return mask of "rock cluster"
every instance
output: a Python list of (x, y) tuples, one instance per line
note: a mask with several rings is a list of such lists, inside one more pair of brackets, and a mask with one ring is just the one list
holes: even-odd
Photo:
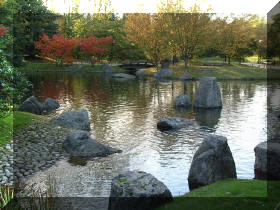
[(25, 128), (14, 133), (13, 141), (13, 145), (6, 146), (7, 151), (1, 153), (1, 163), (4, 174), (2, 178), (1, 184), (11, 184), (15, 181), (20, 181), (26, 177), (40, 170), (46, 169), (50, 167), (59, 159), (65, 154), (63, 151), (62, 144), (66, 137), (70, 132), (70, 130), (58, 127), (46, 122), (35, 122), (32, 124)]
[(32, 96), (27, 99), (19, 106), (18, 111), (27, 112), (40, 115), (41, 114), (45, 112), (46, 113), (48, 113), (57, 109), (61, 106), (60, 105), (57, 101), (53, 100), (55, 99), (47, 98), (44, 103), (39, 102), (35, 96)]
[(13, 153), (12, 144), (8, 144), (4, 146), (6, 147), (0, 148), (0, 185), (9, 185), (9, 186), (13, 184)]

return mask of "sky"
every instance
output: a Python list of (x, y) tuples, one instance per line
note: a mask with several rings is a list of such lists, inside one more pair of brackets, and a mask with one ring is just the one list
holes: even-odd
[[(212, 12), (217, 13), (224, 13), (229, 14), (231, 13), (240, 14), (244, 13), (257, 14), (264, 16), (280, 1), (278, 0), (197, 0), (198, 3), (200, 3), (201, 8), (205, 10), (211, 5), (212, 9)], [(161, 0), (111, 0), (113, 8), (115, 13), (139, 12), (140, 11), (150, 13), (157, 11), (157, 4)], [(69, 8), (68, 4), (70, 0), (55, 0), (53, 4), (55, 11), (61, 13), (68, 12), (68, 8)], [(92, 11), (93, 0), (80, 0), (80, 12), (85, 13)], [(192, 5), (196, 0), (186, 0), (186, 5)], [(51, 1), (49, 0), (48, 6), (51, 7)]]

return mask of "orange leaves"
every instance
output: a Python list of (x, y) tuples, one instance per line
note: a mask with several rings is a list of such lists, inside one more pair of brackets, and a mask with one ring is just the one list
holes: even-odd
[(41, 51), (41, 56), (53, 59), (58, 63), (70, 63), (75, 60), (73, 56), (73, 50), (77, 48), (80, 44), (80, 51), (84, 56), (89, 57), (96, 56), (102, 54), (107, 51), (107, 47), (112, 43), (112, 35), (104, 38), (98, 38), (94, 36), (91, 36), (87, 38), (66, 38), (61, 34), (55, 34), (51, 39), (44, 33), (41, 37), (40, 41), (35, 42), (35, 48)]
[(4, 36), (7, 32), (8, 28), (6, 27), (0, 27), (0, 37)]
[(61, 34), (54, 34), (51, 40), (46, 34), (43, 34), (40, 41), (36, 42), (35, 43), (35, 48), (41, 51), (41, 56), (47, 57), (55, 60), (59, 63), (69, 63), (74, 61), (74, 59), (72, 55), (72, 51), (78, 46), (79, 40), (80, 39), (72, 38), (66, 38)]
[(94, 36), (90, 36), (90, 37), (82, 39), (81, 42), (81, 52), (87, 56), (97, 56), (97, 55), (105, 53), (108, 49), (107, 48), (112, 42), (112, 36), (110, 36), (103, 38), (98, 38)]

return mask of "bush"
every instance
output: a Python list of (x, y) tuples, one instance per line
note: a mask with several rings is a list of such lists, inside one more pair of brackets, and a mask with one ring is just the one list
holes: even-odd
[(1, 50), (0, 51), (0, 79), (1, 77), (0, 84), (0, 118), (1, 118), (7, 115), (14, 107), (22, 102), (31, 92), (32, 88), (32, 84), (27, 80), (23, 74), (13, 68), (11, 64), (9, 63)]

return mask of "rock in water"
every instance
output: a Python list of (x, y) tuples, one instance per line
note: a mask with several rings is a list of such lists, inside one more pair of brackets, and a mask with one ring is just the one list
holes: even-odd
[(48, 113), (49, 112), (53, 111), (59, 108), (60, 106), (60, 105), (56, 100), (49, 98), (47, 98), (43, 104), (42, 106), (42, 110), (44, 113), (44, 111)]
[(157, 124), (157, 128), (162, 131), (166, 131), (175, 129), (179, 129), (181, 128), (195, 125), (195, 123), (194, 121), (182, 118), (174, 117), (163, 117), (165, 118), (161, 118), (160, 120)]
[(191, 101), (189, 97), (190, 96), (188, 96), (184, 94), (180, 94), (182, 95), (177, 96), (174, 101), (174, 106), (179, 107), (188, 107), (192, 105)]
[(109, 155), (115, 153), (121, 152), (121, 150), (117, 150), (112, 148), (108, 146), (106, 146), (98, 142), (90, 137), (90, 133), (85, 131), (78, 131), (69, 135), (66, 139), (63, 144), (63, 147), (67, 153), (68, 153), (72, 156), (81, 157), (90, 157), (88, 158), (97, 157), (104, 157)]
[(113, 179), (111, 185), (111, 189), (109, 201), (109, 205), (108, 210), (142, 210), (151, 209), (161, 204), (173, 200), (171, 193), (167, 187), (153, 176), (151, 174), (140, 171), (129, 171), (119, 175)]
[(112, 66), (107, 64), (103, 64), (102, 66), (102, 70), (107, 74), (109, 74), (113, 72), (113, 67)]
[(42, 114), (42, 103), (38, 101), (36, 97), (34, 96), (32, 96), (30, 97), (23, 102), (18, 109), (18, 111), (27, 112), (35, 114)]
[(228, 145), (226, 137), (213, 135), (209, 135), (211, 136), (206, 137), (195, 154), (192, 161), (188, 177), (189, 186), (190, 190), (192, 190), (198, 187), (210, 184), (222, 179), (229, 178), (237, 178), (235, 163), (232, 154)]
[(254, 148), (255, 154), (255, 163), (254, 167), (255, 173), (255, 178), (258, 179), (275, 179), (279, 180), (280, 178), (280, 143), (274, 142), (263, 142), (259, 144)]
[(116, 73), (112, 75), (113, 78), (117, 78), (130, 79), (134, 79), (137, 77), (135, 76), (130, 74), (122, 73)]
[(155, 78), (162, 78), (171, 77), (172, 75), (172, 70), (168, 68), (164, 69), (162, 69), (155, 74), (154, 75)]
[(222, 103), (220, 89), (217, 83), (217, 81), (215, 77), (204, 77), (200, 79), (199, 86), (196, 91), (195, 97), (194, 106), (200, 108), (220, 108), (222, 107)]
[(73, 129), (79, 130), (83, 130), (90, 131), (90, 125), (89, 118), (87, 110), (83, 109), (79, 109), (81, 110), (68, 111), (64, 112), (59, 116), (52, 119), (51, 122), (57, 125), (68, 128)]

